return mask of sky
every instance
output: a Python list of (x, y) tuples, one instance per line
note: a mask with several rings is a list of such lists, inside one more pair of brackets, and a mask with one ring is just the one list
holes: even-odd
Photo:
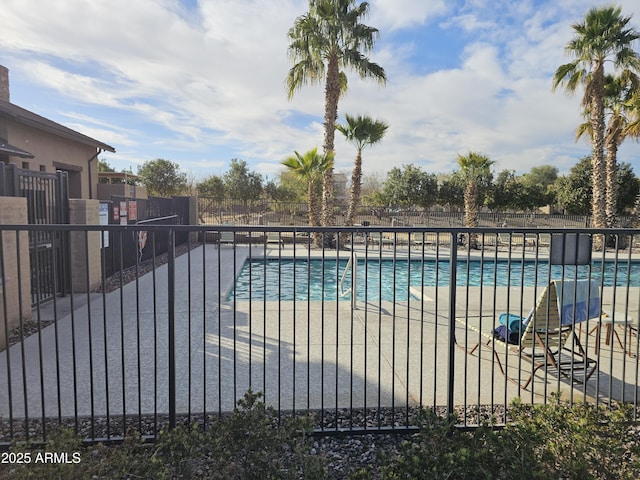
[[(288, 32), (297, 17), (309, 11), (307, 0), (3, 0), (0, 16), (0, 63), (9, 68), (11, 102), (114, 147), (117, 153), (104, 152), (99, 155), (118, 171), (131, 168), (134, 172), (145, 161), (161, 158), (173, 161), (195, 182), (227, 172), (231, 159), (245, 160), (250, 168), (270, 180), (283, 170), (280, 162), (295, 151), (302, 153), (323, 144), (324, 91), (322, 85), (304, 87), (288, 100), (284, 82), (290, 66)], [(521, 175), (537, 165), (554, 165), (563, 174), (591, 150), (587, 140), (575, 141), (575, 127), (582, 122), (579, 93), (572, 96), (552, 89), (552, 77), (557, 67), (572, 60), (564, 52), (574, 33), (571, 25), (582, 20), (590, 7), (609, 5), (588, 0), (370, 0), (369, 16), (362, 22), (378, 29), (380, 36), (368, 58), (384, 67), (388, 81), (384, 87), (347, 70), (349, 90), (340, 101), (338, 122), (344, 122), (344, 114), (365, 114), (390, 124), (383, 141), (363, 151), (363, 174), (384, 176), (392, 168), (414, 163), (428, 173), (449, 173), (457, 168), (457, 156), (475, 150), (495, 161), (494, 171), (512, 170)], [(336, 133), (336, 170), (349, 174), (357, 151)], [(640, 176), (640, 144), (627, 139), (618, 152), (619, 161), (628, 162)], [(640, 1), (618, 0), (624, 15), (632, 15), (632, 25), (640, 30)]]

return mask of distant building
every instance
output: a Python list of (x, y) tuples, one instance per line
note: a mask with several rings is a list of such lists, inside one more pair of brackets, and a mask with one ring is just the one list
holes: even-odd
[(334, 188), (334, 200), (337, 205), (346, 205), (347, 201), (347, 175), (343, 173), (338, 172), (334, 172), (333, 176)]
[(101, 200), (111, 200), (111, 196), (117, 196), (133, 198), (148, 198), (147, 191), (145, 187), (141, 185), (143, 178), (128, 172), (98, 172), (97, 198)]
[[(337, 205), (346, 205), (347, 201), (347, 176), (346, 174), (334, 171), (333, 175), (334, 191), (334, 203)], [(280, 173), (280, 184), (289, 184), (292, 182), (298, 182), (297, 178), (289, 171), (284, 171)], [(306, 196), (306, 186), (302, 190)]]

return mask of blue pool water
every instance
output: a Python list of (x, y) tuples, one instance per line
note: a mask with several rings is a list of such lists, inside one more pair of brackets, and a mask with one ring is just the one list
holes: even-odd
[[(299, 301), (349, 299), (349, 295), (341, 297), (339, 293), (339, 283), (348, 260), (339, 260), (303, 259), (256, 259), (245, 262), (227, 299), (248, 300), (295, 300)], [(370, 300), (401, 301), (409, 298), (409, 286), (434, 285), (449, 286), (449, 260), (375, 260), (358, 260), (357, 289), (357, 300)], [(457, 285), (462, 286), (529, 286), (546, 284), (549, 279), (549, 264), (545, 261), (473, 261), (459, 260), (457, 264)], [(640, 286), (640, 262), (606, 262), (604, 266), (604, 285), (631, 286)], [(601, 282), (603, 268), (601, 262), (595, 262), (590, 266), (578, 266), (577, 278), (589, 278)], [(575, 278), (576, 273), (575, 266), (563, 266), (551, 265), (551, 279)], [(347, 289), (351, 284), (351, 275), (349, 271), (344, 284)]]

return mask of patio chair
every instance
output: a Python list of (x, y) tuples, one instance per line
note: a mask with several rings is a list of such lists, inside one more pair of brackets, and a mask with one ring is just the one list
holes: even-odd
[(551, 240), (551, 234), (547, 233), (540, 233), (537, 239), (537, 243), (538, 247), (545, 248), (548, 250), (550, 248)]
[[(493, 334), (482, 332), (467, 323), (463, 318), (459, 321), (486, 338), (487, 342), (479, 342), (466, 353), (473, 354), (479, 347), (484, 346), (491, 348), (497, 364), (502, 374), (509, 380), (525, 389), (529, 386), (538, 370), (543, 369), (547, 372), (555, 372), (575, 383), (583, 384), (591, 377), (597, 366), (597, 361), (588, 357), (574, 329), (575, 325), (590, 318), (600, 318), (600, 301), (596, 283), (583, 281), (553, 281), (544, 288), (531, 312), (522, 319), (521, 336), (517, 345), (511, 345), (495, 338)], [(512, 355), (514, 359), (508, 364), (520, 366), (517, 378), (512, 378), (507, 371), (507, 355)], [(520, 358), (526, 362), (520, 362), (517, 358)]]
[(496, 248), (497, 250), (500, 247), (505, 247), (508, 249), (523, 248), (526, 244), (524, 234), (520, 233), (508, 233), (498, 233)]
[[(411, 237), (411, 246), (431, 248), (435, 248), (437, 243), (437, 233), (433, 233), (429, 232), (420, 231), (418, 232), (412, 232)], [(423, 227), (420, 225), (416, 225), (416, 227)]]
[(236, 243), (235, 238), (235, 232), (233, 231), (228, 231), (224, 230), (226, 231), (221, 231), (219, 232), (219, 236), (217, 244), (218, 249), (220, 247), (219, 246), (225, 243), (227, 244), (231, 244), (235, 250)]
[[(266, 237), (265, 242), (268, 246), (268, 244), (273, 244), (273, 243), (277, 244), (281, 247), (285, 244), (282, 237), (281, 232), (277, 231), (268, 231)], [(280, 226), (280, 224), (271, 222), (267, 225), (272, 226)]]
[(391, 249), (395, 244), (394, 238), (389, 238), (385, 236), (383, 232), (371, 232), (369, 235), (369, 242), (372, 244), (378, 244), (381, 249), (383, 245), (388, 245)]

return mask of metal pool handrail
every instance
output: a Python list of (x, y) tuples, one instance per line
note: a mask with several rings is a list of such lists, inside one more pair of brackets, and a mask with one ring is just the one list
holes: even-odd
[[(356, 302), (357, 280), (357, 256), (355, 252), (352, 252), (352, 254), (349, 258), (342, 275), (340, 283), (340, 296), (344, 297), (350, 293), (351, 293), (351, 305), (353, 309), (356, 309)], [(346, 291), (344, 288), (344, 284), (346, 277), (347, 273), (353, 264), (351, 285)]]

